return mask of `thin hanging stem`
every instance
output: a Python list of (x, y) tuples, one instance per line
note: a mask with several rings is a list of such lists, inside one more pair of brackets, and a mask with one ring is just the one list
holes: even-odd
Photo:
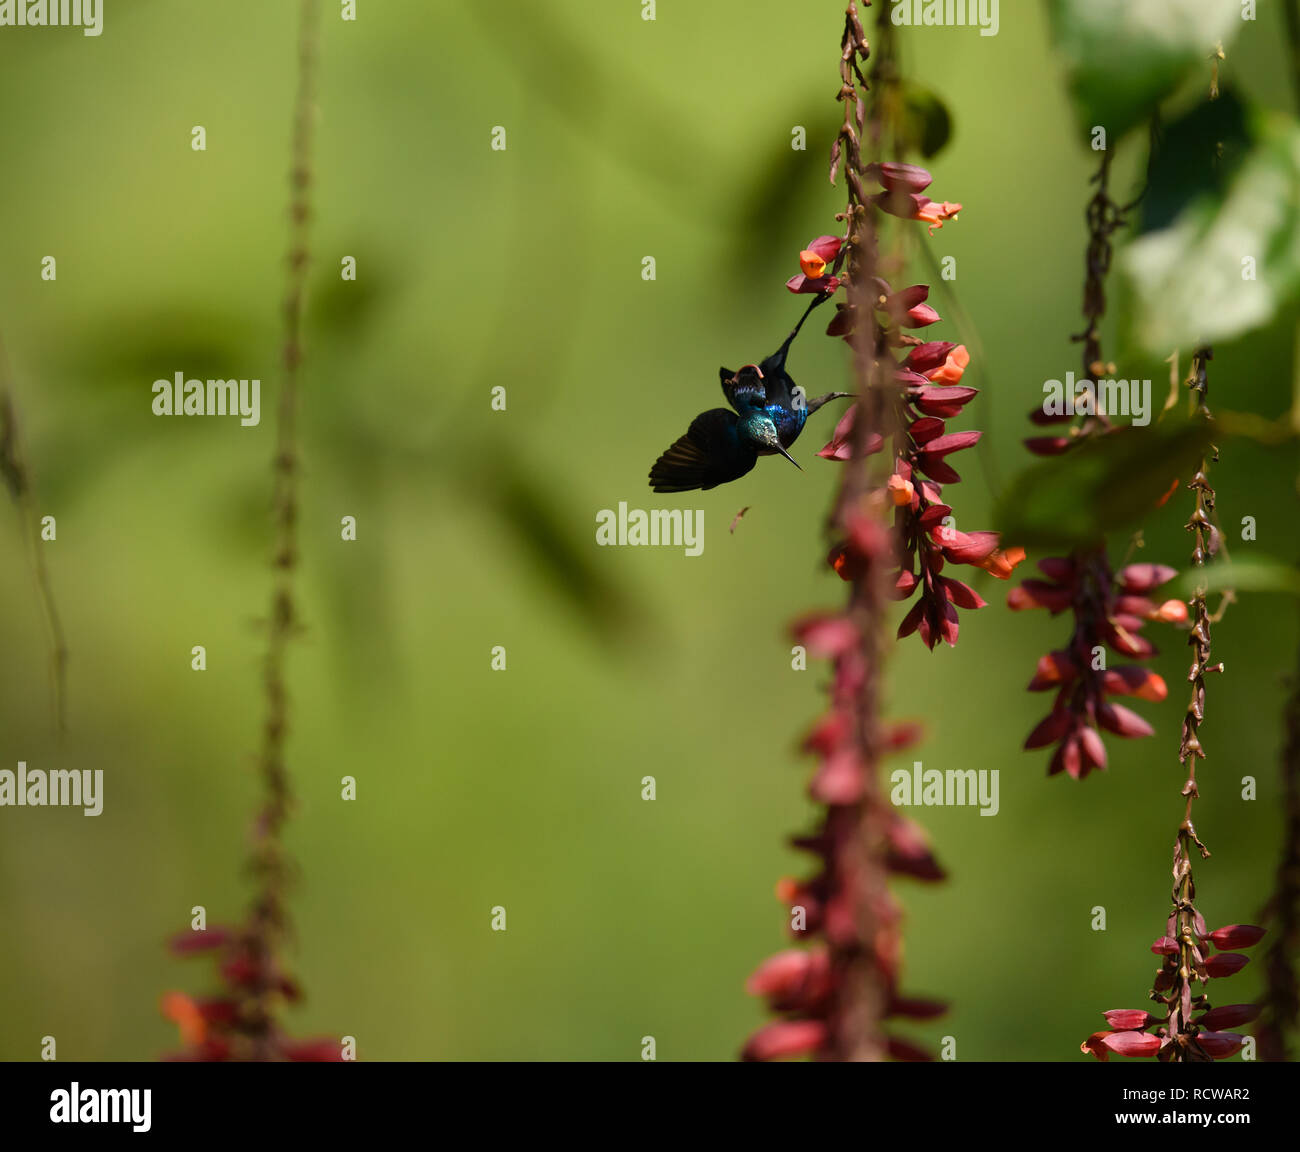
[(37, 596), (47, 635), (53, 716), (56, 730), (60, 735), (66, 732), (66, 686), (68, 650), (47, 565), (31, 471), (28, 464), (11, 385), (11, 371), (2, 336), (0, 336), (0, 473), (16, 504)]
[[(299, 9), (298, 82), (293, 119), (288, 277), (283, 312), (285, 328), (282, 379), (277, 418), (273, 505), (274, 538), (271, 610), (264, 674), (266, 710), (258, 762), (264, 797), (255, 825), (251, 866), (259, 884), (247, 931), (247, 943), (257, 969), (269, 975), (276, 971), (276, 960), (287, 925), (285, 890), (292, 869), (280, 836), (293, 800), (285, 753), (289, 724), (286, 667), (289, 645), (297, 629), (294, 585), (298, 562), (299, 456), (297, 429), (301, 364), (303, 357), (303, 316), (309, 253), (308, 247), (319, 10), (318, 0), (301, 0)], [(266, 1059), (272, 1032), (271, 1008), (275, 990), (269, 986), (251, 990), (261, 1006), (245, 1016), (255, 1042), (254, 1059)]]

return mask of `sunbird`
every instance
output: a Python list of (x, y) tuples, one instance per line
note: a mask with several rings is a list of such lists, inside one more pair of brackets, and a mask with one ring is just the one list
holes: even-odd
[(754, 467), (759, 456), (780, 454), (800, 468), (788, 451), (801, 432), (809, 415), (831, 400), (850, 397), (852, 393), (832, 392), (810, 400), (784, 369), (791, 344), (810, 313), (830, 296), (820, 295), (814, 299), (782, 345), (758, 365), (748, 364), (735, 373), (724, 367), (719, 370), (722, 390), (732, 409), (716, 408), (703, 412), (693, 420), (687, 432), (659, 457), (648, 475), (651, 486), (656, 493), (707, 490), (742, 477)]

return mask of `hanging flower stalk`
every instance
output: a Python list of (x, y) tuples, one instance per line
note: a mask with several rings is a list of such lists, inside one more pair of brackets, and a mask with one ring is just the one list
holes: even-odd
[[(1187, 622), (1186, 607), (1178, 600), (1157, 600), (1156, 591), (1178, 573), (1167, 565), (1141, 563), (1113, 571), (1103, 542), (1037, 562), (1045, 579), (1029, 578), (1009, 591), (1007, 603), (1012, 610), (1046, 608), (1052, 616), (1069, 611), (1075, 622), (1067, 645), (1042, 656), (1027, 689), (1057, 692), (1050, 712), (1025, 739), (1025, 750), (1053, 746), (1047, 774), (1062, 773), (1080, 780), (1108, 763), (1102, 730), (1124, 738), (1151, 736), (1153, 729), (1137, 712), (1110, 699), (1121, 695), (1158, 702), (1168, 695), (1163, 679), (1139, 663), (1110, 667), (1111, 654), (1139, 662), (1152, 658), (1158, 650), (1140, 631), (1147, 620), (1179, 624)], [(1112, 236), (1124, 223), (1124, 210), (1108, 195), (1110, 152), (1104, 152), (1095, 180), (1098, 187), (1086, 210), (1089, 233), (1083, 303), (1085, 330), (1072, 338), (1083, 345), (1083, 379), (1093, 381), (1116, 370), (1102, 360), (1100, 330), (1106, 307), (1105, 284), (1113, 253)], [(1065, 434), (1026, 439), (1025, 445), (1037, 455), (1059, 455), (1094, 437), (1108, 434), (1116, 428), (1096, 396), (1083, 391), (1073, 413), (1049, 411), (1046, 405), (1031, 412), (1030, 419), (1041, 426), (1076, 421)]]
[(742, 1054), (751, 1060), (808, 1054), (823, 1060), (930, 1060), (929, 1053), (885, 1028), (891, 1018), (928, 1018), (943, 1013), (945, 1005), (900, 994), (901, 910), (887, 887), (891, 874), (936, 881), (944, 877), (922, 831), (887, 802), (877, 780), (882, 759), (917, 742), (917, 726), (884, 723), (879, 716), (880, 666), (889, 641), (885, 628), (889, 601), (918, 596), (898, 635), (918, 632), (929, 646), (958, 639), (956, 606), (978, 609), (984, 602), (967, 585), (943, 574), (945, 563), (964, 563), (1006, 576), (1023, 552), (1002, 553), (995, 533), (960, 534), (953, 526), (941, 486), (961, 479), (946, 458), (976, 442), (979, 432), (947, 433), (943, 420), (958, 415), (977, 390), (958, 384), (970, 357), (958, 344), (923, 341), (907, 332), (939, 321), (923, 284), (895, 292), (880, 274), (879, 213), (925, 222), (935, 231), (962, 206), (925, 197), (931, 174), (911, 164), (864, 161), (863, 138), (878, 148), (889, 133), (898, 103), (887, 9), (880, 15), (872, 110), (868, 119), (865, 70), (870, 51), (854, 2), (846, 10), (840, 67), (844, 120), (830, 157), (832, 183), (842, 167), (848, 191), (843, 236), (819, 236), (800, 255), (801, 272), (786, 285), (794, 293), (845, 294), (827, 331), (851, 345), (858, 396), (820, 455), (845, 464), (830, 524), (837, 539), (828, 560), (850, 588), (845, 612), (807, 616), (793, 630), (810, 654), (833, 661), (830, 710), (814, 727), (804, 746), (819, 759), (809, 794), (825, 808), (815, 831), (792, 842), (817, 860), (811, 879), (783, 881), (777, 895), (792, 908), (791, 933), (812, 947), (781, 952), (759, 967), (747, 986), (781, 1016), (752, 1035)]
[(171, 943), (176, 954), (209, 954), (217, 959), (221, 992), (202, 999), (171, 991), (162, 998), (162, 1012), (177, 1025), (185, 1048), (175, 1059), (209, 1061), (342, 1060), (340, 1043), (331, 1039), (293, 1041), (278, 1022), (283, 1004), (300, 999), (298, 984), (285, 969), (282, 954), (289, 923), (285, 898), (293, 867), (283, 843), (283, 830), (293, 801), (286, 757), (288, 718), (286, 659), (289, 643), (298, 625), (293, 585), (297, 567), (298, 474), (297, 409), (303, 344), (302, 331), (308, 250), (316, 53), (319, 33), (319, 0), (301, 0), (299, 12), (298, 83), (293, 127), (288, 281), (284, 310), (285, 338), (275, 457), (273, 587), (264, 680), (266, 711), (259, 762), (263, 800), (254, 825), (250, 867), (257, 887), (252, 907), (242, 926), (180, 933)]
[[(1105, 1061), (1111, 1052), (1130, 1057), (1155, 1057), (1164, 1062), (1203, 1062), (1230, 1057), (1240, 1051), (1247, 1038), (1236, 1030), (1256, 1017), (1260, 1008), (1245, 1003), (1213, 1007), (1208, 982), (1234, 974), (1249, 962), (1241, 950), (1255, 945), (1266, 932), (1260, 927), (1236, 924), (1210, 931), (1197, 907), (1193, 871), (1194, 851), (1203, 860), (1210, 856), (1192, 821), (1193, 803), (1198, 796), (1197, 765), (1206, 755), (1200, 736), (1206, 702), (1205, 679), (1208, 673), (1223, 671), (1222, 663), (1211, 664), (1211, 623), (1206, 584), (1200, 580), (1190, 601), (1192, 625), (1188, 642), (1193, 651), (1190, 670), (1191, 696), (1183, 721), (1178, 755), (1188, 774), (1181, 791), (1186, 803), (1174, 846), (1172, 908), (1163, 933), (1150, 948), (1163, 959), (1150, 995), (1158, 1010), (1112, 1010), (1104, 1014), (1110, 1027), (1089, 1037), (1080, 1047)], [(1208, 459), (1204, 460), (1188, 487), (1195, 493), (1194, 511), (1186, 526), (1195, 536), (1191, 564), (1200, 571), (1218, 550), (1218, 531), (1212, 522), (1215, 494), (1208, 481)], [(1189, 386), (1195, 390), (1199, 416), (1209, 420), (1207, 405), (1209, 348), (1196, 351)]]
[(1265, 986), (1263, 1013), (1257, 1032), (1261, 1060), (1281, 1063), (1292, 1058), (1296, 1033), (1300, 1025), (1300, 986), (1297, 982), (1296, 964), (1300, 953), (1300, 655), (1299, 651), (1284, 715), (1285, 732), (1281, 760), (1282, 809), (1282, 848), (1273, 889), (1266, 911), (1274, 930), (1273, 942), (1264, 958)]

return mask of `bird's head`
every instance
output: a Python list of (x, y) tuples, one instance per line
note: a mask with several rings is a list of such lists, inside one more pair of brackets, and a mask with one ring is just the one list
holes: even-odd
[(741, 434), (763, 454), (781, 454), (798, 468), (802, 469), (781, 443), (777, 430), (770, 416), (760, 408), (748, 412), (740, 418), (739, 427)]

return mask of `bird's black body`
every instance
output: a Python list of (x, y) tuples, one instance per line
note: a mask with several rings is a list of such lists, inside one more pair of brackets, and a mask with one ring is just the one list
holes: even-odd
[(689, 430), (658, 458), (648, 477), (654, 492), (678, 492), (698, 489), (707, 490), (742, 477), (754, 467), (760, 455), (782, 454), (795, 463), (787, 451), (801, 433), (808, 415), (832, 399), (846, 397), (849, 393), (830, 393), (809, 401), (784, 368), (790, 345), (812, 309), (829, 297), (817, 296), (781, 347), (758, 365), (748, 365), (736, 372), (720, 368), (722, 391), (734, 410), (719, 407), (702, 413), (692, 421)]

